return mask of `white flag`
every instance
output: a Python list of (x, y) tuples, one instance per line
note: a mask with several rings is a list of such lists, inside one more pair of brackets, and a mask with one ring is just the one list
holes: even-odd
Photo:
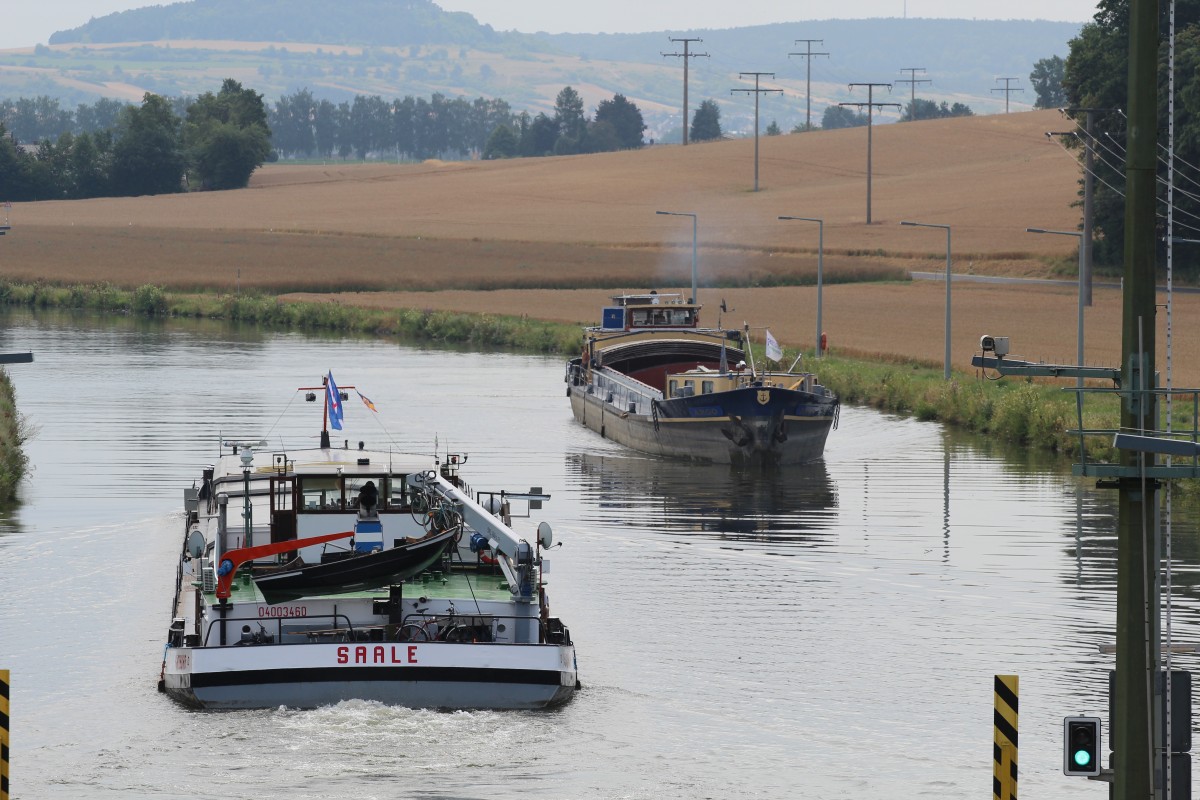
[(767, 330), (766, 335), (765, 354), (767, 359), (778, 362), (783, 359), (783, 353), (782, 349), (769, 330)]

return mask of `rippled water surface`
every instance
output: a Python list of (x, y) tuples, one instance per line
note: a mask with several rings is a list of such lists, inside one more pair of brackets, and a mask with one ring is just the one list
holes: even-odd
[[(636, 456), (572, 422), (558, 358), (421, 349), (365, 340), (309, 338), (215, 326), (13, 315), (0, 342), (6, 350), (34, 350), (36, 363), (12, 367), (22, 411), (37, 431), (28, 449), (34, 467), (20, 506), (0, 521), (0, 666), (11, 672), (13, 798), (598, 798), (824, 798), (985, 796), (991, 781), (992, 675), (1015, 672), (1021, 678), (1021, 792), (1036, 797), (1095, 796), (1096, 785), (1061, 776), (1061, 717), (1086, 710), (1107, 718), (1106, 685), (1114, 611), (1115, 495), (1075, 483), (1063, 467), (916, 421), (846, 407), (823, 462), (778, 474), (747, 475)], [(194, 713), (155, 693), (181, 531), (180, 494), (215, 456), (218, 435), (316, 442), (320, 410), (295, 395), (330, 369), (376, 402), (377, 416), (350, 397), (344, 438), (415, 452), (469, 452), (464, 476), (478, 489), (543, 487), (554, 497), (539, 516), (556, 527), (550, 588), (554, 611), (572, 627), (584, 689), (569, 706), (547, 713), (434, 713), (354, 702), (312, 711)], [(1196, 518), (1176, 511), (1175, 638), (1196, 643)]]

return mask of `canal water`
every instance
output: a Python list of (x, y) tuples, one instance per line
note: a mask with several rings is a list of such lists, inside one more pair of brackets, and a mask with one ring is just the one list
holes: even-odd
[[(35, 351), (35, 363), (10, 367), (29, 428), (32, 471), (19, 506), (0, 519), (0, 668), (10, 669), (13, 798), (474, 798), (900, 798), (986, 796), (991, 787), (993, 675), (1020, 675), (1020, 792), (1041, 798), (1096, 796), (1099, 786), (1061, 775), (1061, 719), (1068, 714), (1107, 714), (1106, 689), (1114, 615), (1115, 495), (1075, 482), (1063, 464), (919, 421), (845, 407), (823, 462), (775, 475), (749, 475), (634, 456), (572, 422), (559, 358), (412, 347), (365, 339), (318, 338), (218, 325), (6, 314), (0, 348)], [(316, 710), (198, 713), (180, 708), (156, 692), (182, 522), (181, 493), (215, 457), (218, 436), (316, 441), (321, 413), (294, 390), (316, 384), (327, 370), (372, 399), (376, 415), (350, 395), (345, 437), (410, 452), (469, 453), (463, 476), (477, 489), (546, 489), (553, 498), (527, 525), (550, 521), (562, 546), (551, 553), (550, 597), (576, 642), (583, 691), (566, 707), (543, 713), (437, 713), (354, 702)], [(1175, 638), (1198, 643), (1196, 517), (1175, 513)]]

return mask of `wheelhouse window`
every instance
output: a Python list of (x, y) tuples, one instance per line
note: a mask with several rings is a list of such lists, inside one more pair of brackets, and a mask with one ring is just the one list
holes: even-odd
[(710, 380), (703, 380), (701, 386), (702, 394), (710, 394), (714, 392), (714, 382)]
[(336, 509), (341, 507), (342, 492), (336, 477), (318, 476), (301, 478), (302, 509), (309, 510)]
[(630, 310), (631, 327), (693, 327), (695, 318), (694, 309), (690, 308), (676, 308), (657, 306), (646, 308), (637, 308)]

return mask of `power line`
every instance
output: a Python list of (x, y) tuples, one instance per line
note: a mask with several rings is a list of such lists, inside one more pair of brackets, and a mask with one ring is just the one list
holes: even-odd
[[(1046, 136), (1057, 144), (1073, 160), (1077, 161), (1077, 157), (1060, 141), (1054, 137), (1066, 135), (1079, 136), (1073, 132), (1047, 132)], [(1103, 177), (1099, 171), (1094, 171), (1093, 176), (1116, 195), (1124, 199), (1126, 194), (1123, 190), (1118, 188)], [(1200, 221), (1200, 215), (1191, 212), (1177, 205), (1172, 205), (1173, 210)], [(1121, 170), (1101, 155), (1099, 161), (1113, 171), (1121, 174)], [(1176, 221), (1176, 225), (1200, 233), (1200, 227)], [(1158, 203), (1166, 206), (1166, 200), (1162, 198), (1156, 198)], [(1166, 181), (1162, 178), (1157, 178), (1155, 182), (1165, 185)], [(1118, 157), (1111, 149), (1104, 147), (1106, 151)], [(1165, 219), (1164, 215), (1160, 213), (1155, 216), (1160, 219)]]
[(1024, 92), (1023, 88), (1010, 88), (1011, 82), (1019, 80), (1019, 78), (1013, 77), (999, 77), (994, 80), (1005, 82), (1005, 88), (995, 88), (990, 91), (995, 92), (1005, 92), (1005, 114), (1009, 113), (1009, 97), (1012, 92), (1017, 91)]
[(890, 93), (892, 87), (891, 83), (850, 83), (849, 88), (851, 92), (857, 86), (866, 86), (868, 90), (868, 99), (867, 103), (855, 102), (841, 102), (838, 106), (855, 106), (860, 109), (865, 105), (868, 109), (868, 124), (867, 185), (867, 199), (866, 222), (869, 226), (872, 221), (872, 152), (873, 108), (877, 107), (893, 106), (899, 109), (900, 103), (877, 103), (873, 101), (873, 91), (875, 87), (887, 87)]
[(906, 79), (897, 79), (895, 83), (909, 83), (911, 88), (910, 113), (915, 115), (915, 86), (920, 83), (932, 83), (931, 79), (915, 79), (916, 72), (926, 73), (926, 68), (908, 67), (910, 68), (901, 68), (899, 72), (910, 72), (910, 77)]
[(751, 76), (755, 79), (755, 89), (732, 89), (730, 94), (739, 92), (754, 94), (755, 103), (754, 132), (755, 149), (754, 154), (754, 192), (759, 191), (759, 96), (764, 93), (778, 92), (782, 95), (783, 89), (759, 89), (760, 78), (764, 76), (774, 79), (775, 73), (759, 72), (739, 72), (739, 79)]
[(806, 43), (806, 52), (802, 53), (789, 53), (788, 56), (806, 56), (806, 125), (805, 130), (808, 131), (812, 129), (811, 122), (811, 61), (813, 56), (824, 56), (828, 57), (830, 54), (826, 52), (812, 52), (812, 43), (823, 44), (823, 40), (811, 39), (796, 39), (793, 44)]
[(669, 38), (669, 42), (683, 42), (683, 53), (660, 53), (665, 57), (682, 57), (684, 66), (683, 89), (683, 129), (682, 140), (685, 147), (688, 143), (688, 84), (689, 64), (690, 58), (703, 57), (709, 57), (709, 53), (689, 53), (689, 45), (693, 42), (703, 42), (701, 38)]

